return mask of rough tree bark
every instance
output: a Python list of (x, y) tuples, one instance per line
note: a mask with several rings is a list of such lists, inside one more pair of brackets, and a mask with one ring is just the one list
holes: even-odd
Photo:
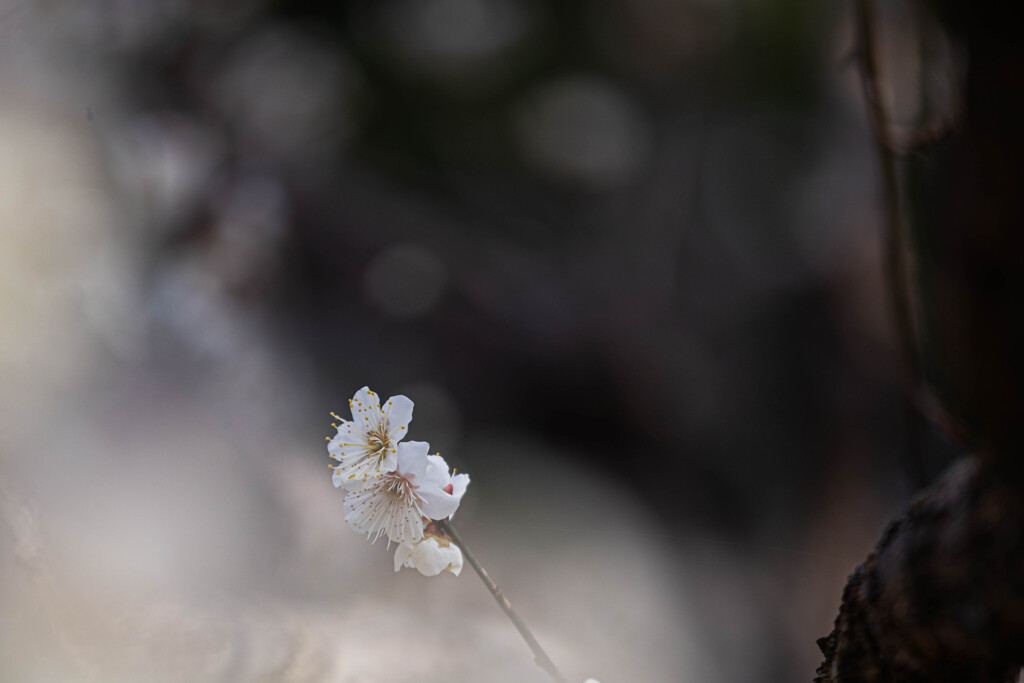
[(975, 454), (954, 465), (887, 528), (874, 551), (849, 579), (832, 633), (818, 642), (825, 657), (815, 680), (821, 683), (854, 683), (862, 681), (999, 683), (1015, 680), (1024, 659), (1024, 458), (1020, 457), (1024, 419), (1024, 49), (1018, 25), (1010, 20), (1009, 9), (997, 2), (959, 3), (942, 0), (934, 8), (963, 47), (967, 68), (961, 94), (962, 112), (953, 134), (928, 154), (924, 192), (928, 205), (919, 217), (914, 249), (919, 272), (924, 364), (946, 411), (952, 414)]
[(982, 459), (969, 458), (953, 466), (939, 481), (915, 500), (904, 515), (889, 525), (873, 554), (850, 576), (833, 633), (818, 643), (826, 657), (815, 680), (821, 682), (890, 681), (894, 682), (963, 681), (1000, 683), (1015, 680), (1024, 645), (1024, 501), (1017, 484), (1000, 475)]

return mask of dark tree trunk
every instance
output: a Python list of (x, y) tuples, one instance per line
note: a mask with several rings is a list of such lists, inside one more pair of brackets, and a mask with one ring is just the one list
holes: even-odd
[(905, 514), (889, 526), (875, 550), (853, 574), (845, 590), (834, 633), (818, 642), (826, 657), (815, 681), (883, 681), (897, 683), (952, 681), (1001, 683), (1014, 680), (1024, 649), (1024, 500), (1016, 486), (979, 459), (969, 458), (953, 466), (940, 481), (915, 500)]
[(924, 209), (917, 218), (914, 248), (920, 285), (917, 295), (923, 314), (923, 355), (927, 372), (945, 408), (962, 427), (968, 444), (978, 453), (953, 466), (888, 527), (874, 551), (849, 579), (833, 632), (818, 642), (825, 656), (815, 681), (853, 683), (861, 681), (999, 683), (1014, 680), (1024, 659), (1024, 458), (1020, 457), (1024, 424), (1024, 52), (1017, 28), (1000, 15), (1000, 4), (938, 3), (937, 9), (965, 50), (967, 69), (963, 83), (961, 116), (952, 135), (925, 158)]

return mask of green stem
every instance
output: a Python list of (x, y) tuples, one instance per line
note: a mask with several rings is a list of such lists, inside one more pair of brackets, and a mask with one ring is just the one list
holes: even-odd
[(546, 672), (556, 683), (568, 683), (567, 680), (544, 650), (526, 625), (513, 608), (498, 586), (492, 581), (487, 572), (468, 549), (465, 543), (448, 520), (440, 520), (437, 525), (462, 549), (465, 560), (470, 564), (487, 587), (498, 604), (515, 626), (533, 653), (536, 664)]

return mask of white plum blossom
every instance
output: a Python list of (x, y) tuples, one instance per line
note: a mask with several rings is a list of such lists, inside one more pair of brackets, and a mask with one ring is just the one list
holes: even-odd
[(351, 490), (365, 486), (377, 478), (396, 469), (398, 444), (406, 434), (413, 412), (413, 402), (405, 396), (393, 396), (382, 406), (377, 394), (363, 386), (349, 402), (353, 420), (346, 420), (334, 414), (341, 424), (336, 424), (337, 434), (329, 440), (328, 453), (340, 463), (334, 467), (333, 482), (335, 487), (342, 487)]
[[(377, 395), (364, 386), (350, 401), (352, 421), (338, 417), (337, 434), (329, 440), (328, 453), (340, 463), (332, 466), (334, 486), (346, 489), (343, 505), (345, 521), (373, 544), (383, 535), (398, 545), (394, 558), (395, 573), (403, 567), (413, 568), (426, 576), (435, 576), (447, 571), (458, 576), (462, 571), (465, 553), (473, 567), (521, 633), (534, 654), (536, 662), (558, 680), (565, 680), (504, 597), (463, 543), (449, 521), (457, 510), (470, 482), (467, 474), (453, 474), (440, 454), (428, 455), (429, 446), (426, 442), (402, 441), (412, 418), (413, 402), (404, 396), (393, 396), (382, 406)], [(599, 683), (592, 678), (583, 683)]]
[(457, 574), (461, 571), (463, 559), (461, 550), (433, 520), (449, 519), (457, 509), (469, 483), (469, 476), (465, 474), (452, 475), (445, 460), (438, 454), (428, 455), (429, 445), (424, 442), (402, 442), (412, 417), (413, 402), (403, 396), (392, 397), (382, 406), (377, 394), (363, 386), (350, 401), (352, 420), (338, 419), (336, 436), (328, 439), (330, 456), (340, 462), (334, 468), (333, 485), (347, 489), (343, 505), (346, 522), (373, 543), (383, 535), (400, 546), (396, 554), (396, 572), (403, 566), (412, 567), (429, 576), (448, 571)]
[(454, 492), (454, 484), (447, 472), (447, 465), (431, 464), (427, 454), (430, 446), (424, 442), (406, 442), (398, 445), (396, 467), (392, 470), (383, 472), (364, 487), (350, 491), (344, 502), (345, 521), (374, 543), (381, 535), (386, 535), (391, 543), (415, 543), (423, 537), (424, 519), (443, 519), (453, 514), (460, 500), (445, 488), (451, 485)]
[[(439, 481), (443, 481), (442, 489), (449, 494), (453, 496), (456, 501), (456, 509), (469, 485), (470, 479), (468, 474), (458, 474), (453, 476), (449, 473), (449, 469), (447, 463), (439, 454), (428, 456), (428, 461), (427, 470), (432, 479)], [(454, 509), (449, 516), (450, 519), (454, 514)]]
[(436, 528), (435, 523), (429, 523), (425, 529), (423, 538), (415, 543), (401, 543), (397, 549), (394, 560), (395, 572), (399, 571), (403, 566), (416, 569), (425, 576), (435, 576), (446, 570), (457, 576), (461, 572), (463, 565), (463, 556), (460, 548), (442, 531)]

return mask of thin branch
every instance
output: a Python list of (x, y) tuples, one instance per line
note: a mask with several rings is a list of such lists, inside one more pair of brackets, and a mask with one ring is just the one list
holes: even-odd
[(513, 623), (533, 653), (536, 664), (546, 672), (556, 683), (568, 683), (565, 677), (546, 653), (527, 626), (515, 611), (500, 589), (491, 579), (486, 571), (469, 550), (464, 542), (448, 520), (442, 520), (437, 524), (462, 550), (465, 560), (470, 564), (487, 587), (498, 604)]
[(861, 81), (881, 173), (883, 198), (885, 210), (885, 269), (900, 352), (900, 360), (906, 420), (906, 443), (908, 459), (923, 482), (923, 461), (918, 427), (919, 417), (916, 410), (914, 397), (922, 384), (912, 318), (906, 246), (895, 154), (895, 145), (890, 133), (889, 120), (881, 94), (875, 31), (876, 18), (874, 0), (854, 0), (857, 46), (856, 53), (860, 61)]

